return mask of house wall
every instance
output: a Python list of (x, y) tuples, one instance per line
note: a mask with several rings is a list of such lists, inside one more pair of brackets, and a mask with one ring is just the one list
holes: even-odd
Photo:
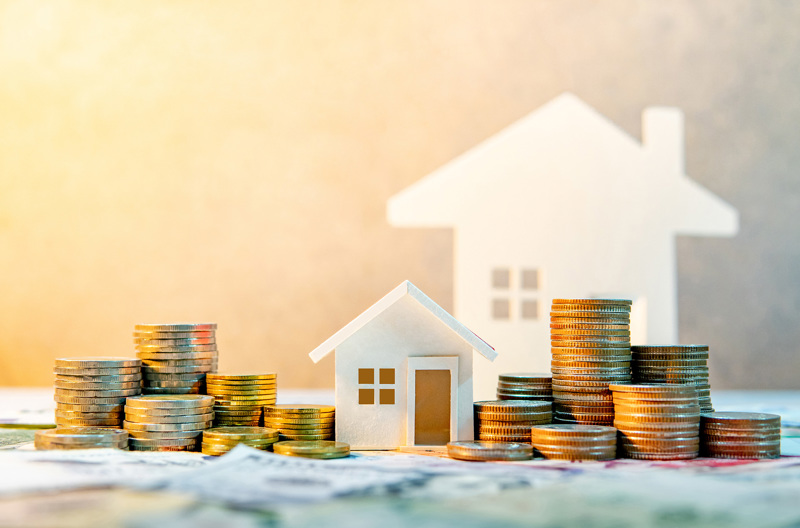
[[(405, 445), (407, 425), (407, 395), (406, 391), (407, 369), (407, 358), (414, 356), (457, 356), (459, 360), (457, 409), (459, 426), (458, 439), (469, 440), (473, 438), (472, 348), (465, 343), (426, 309), (409, 297), (405, 297), (386, 310), (339, 346), (335, 351), (336, 401), (336, 439), (349, 443), (352, 449), (389, 449)], [(396, 368), (395, 405), (358, 405), (357, 368), (382, 368)]]

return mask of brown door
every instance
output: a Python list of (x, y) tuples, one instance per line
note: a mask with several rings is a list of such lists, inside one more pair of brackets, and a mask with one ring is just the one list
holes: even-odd
[(415, 370), (415, 408), (414, 431), (415, 445), (444, 445), (450, 441), (451, 373), (447, 370)]

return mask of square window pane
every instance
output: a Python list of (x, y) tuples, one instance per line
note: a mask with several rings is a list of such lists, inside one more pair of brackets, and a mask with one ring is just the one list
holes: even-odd
[(538, 310), (539, 303), (535, 300), (523, 300), (521, 303), (521, 318), (523, 319), (534, 320), (539, 318)]
[(358, 369), (358, 384), (374, 384), (374, 369)]
[(494, 299), (492, 302), (492, 315), (493, 319), (501, 319), (506, 320), (510, 318), (510, 304), (508, 299)]
[(374, 389), (359, 389), (359, 404), (364, 404), (369, 405), (375, 403)]
[(508, 289), (510, 285), (510, 270), (507, 268), (497, 268), (492, 271), (492, 287), (502, 289)]
[(539, 269), (523, 269), (521, 272), (521, 288), (525, 290), (539, 290)]
[(379, 369), (379, 384), (386, 384), (391, 385), (395, 384), (395, 369)]
[(395, 389), (380, 389), (379, 393), (380, 399), (380, 405), (393, 405), (395, 402)]

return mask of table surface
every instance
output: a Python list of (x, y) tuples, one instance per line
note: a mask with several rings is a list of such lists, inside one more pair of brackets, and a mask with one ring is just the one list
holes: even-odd
[[(32, 449), (26, 445), (0, 447), (0, 483), (5, 482), (5, 493), (0, 493), (0, 526), (192, 526), (274, 527), (363, 526), (455, 526), (464, 527), (487, 526), (684, 526), (800, 526), (800, 459), (785, 456), (776, 461), (719, 463), (706, 459), (683, 463), (652, 464), (621, 460), (618, 464), (535, 461), (522, 464), (528, 472), (526, 484), (515, 482), (509, 465), (509, 479), (485, 478), (487, 465), (474, 464), (475, 471), (437, 477), (391, 489), (375, 489), (367, 496), (361, 495), (299, 505), (287, 504), (242, 508), (181, 493), (137, 490), (117, 486), (43, 493), (39, 492), (14, 493), (15, 470), (3, 470), (4, 455)], [(800, 391), (714, 391), (712, 396), (716, 410), (770, 412), (781, 414), (784, 424), (783, 455), (800, 455)], [(0, 423), (48, 421), (54, 407), (51, 388), (0, 388)], [(281, 390), (279, 402), (333, 403), (333, 391)], [(0, 427), (0, 446), (31, 438), (31, 431)]]

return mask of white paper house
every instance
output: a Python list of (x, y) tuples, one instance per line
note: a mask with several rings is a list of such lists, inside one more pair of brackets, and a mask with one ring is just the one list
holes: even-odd
[(406, 280), (309, 354), (315, 363), (335, 350), (335, 371), (336, 439), (350, 444), (352, 450), (393, 449), (401, 446), (442, 445), (450, 441), (473, 439), (473, 356), (482, 356), (491, 361), (497, 356), (495, 350), (434, 302), (411, 283)]
[(500, 371), (549, 370), (549, 308), (553, 297), (622, 297), (634, 300), (631, 330), (634, 343), (677, 343), (677, 308), (676, 235), (734, 236), (738, 229), (738, 211), (684, 174), (683, 114), (676, 108), (649, 108), (644, 111), (641, 143), (575, 96), (563, 94), (392, 197), (388, 203), (388, 220), (394, 226), (454, 228), (454, 315), (493, 344), (500, 354), (498, 361), (475, 373), (476, 398), (492, 397)]

